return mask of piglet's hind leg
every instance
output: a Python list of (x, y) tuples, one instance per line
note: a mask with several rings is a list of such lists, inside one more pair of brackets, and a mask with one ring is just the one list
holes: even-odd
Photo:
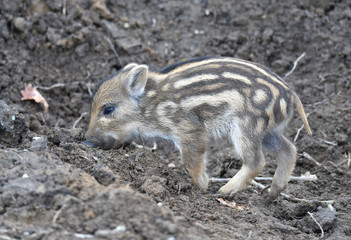
[(241, 144), (240, 148), (242, 149), (241, 153), (241, 157), (243, 161), (243, 165), (240, 170), (229, 182), (219, 189), (219, 194), (227, 196), (231, 196), (241, 190), (247, 187), (248, 184), (261, 172), (263, 167), (265, 163), (265, 159), (262, 151), (262, 147), (261, 143), (256, 143), (249, 142), (251, 143), (241, 141), (237, 141), (233, 144)]

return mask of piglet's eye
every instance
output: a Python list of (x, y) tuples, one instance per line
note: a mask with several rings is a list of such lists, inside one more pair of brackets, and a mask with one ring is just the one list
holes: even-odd
[(106, 116), (111, 114), (115, 109), (115, 107), (111, 107), (113, 106), (109, 107), (106, 107), (104, 110), (103, 114)]

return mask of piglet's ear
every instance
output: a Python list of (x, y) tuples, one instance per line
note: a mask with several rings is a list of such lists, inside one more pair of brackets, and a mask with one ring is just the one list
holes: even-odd
[(125, 86), (131, 97), (136, 98), (140, 97), (144, 92), (147, 81), (148, 70), (148, 66), (146, 65), (139, 65), (132, 67), (130, 71), (128, 72), (124, 81)]
[(124, 67), (123, 70), (129, 70), (137, 66), (139, 64), (134, 63), (130, 63)]

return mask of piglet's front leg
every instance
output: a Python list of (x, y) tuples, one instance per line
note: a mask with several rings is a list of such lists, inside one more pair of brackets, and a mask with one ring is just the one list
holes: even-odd
[(180, 142), (180, 146), (181, 156), (190, 175), (192, 179), (194, 184), (201, 189), (207, 189), (209, 180), (208, 176), (206, 172), (206, 144), (205, 140), (200, 132), (194, 132), (191, 134), (187, 134), (183, 135)]

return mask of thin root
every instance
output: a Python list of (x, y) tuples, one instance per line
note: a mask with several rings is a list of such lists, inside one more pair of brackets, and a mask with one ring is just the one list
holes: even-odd
[(321, 238), (324, 238), (324, 231), (322, 227), (319, 223), (314, 217), (312, 213), (308, 212), (307, 212), (311, 217), (314, 221), (319, 227), (321, 231)]
[(106, 39), (109, 44), (111, 49), (115, 55), (117, 59), (119, 64), (121, 65), (119, 66), (123, 66), (123, 62), (121, 60), (119, 55), (110, 39), (106, 37)]
[(74, 123), (72, 127), (73, 129), (76, 128), (77, 124), (81, 121), (84, 116), (88, 114), (87, 112), (83, 112), (80, 116)]
[(291, 75), (293, 73), (296, 67), (298, 62), (305, 56), (305, 53), (301, 54), (295, 61), (293, 67), (283, 78), (284, 81), (289, 75)]

